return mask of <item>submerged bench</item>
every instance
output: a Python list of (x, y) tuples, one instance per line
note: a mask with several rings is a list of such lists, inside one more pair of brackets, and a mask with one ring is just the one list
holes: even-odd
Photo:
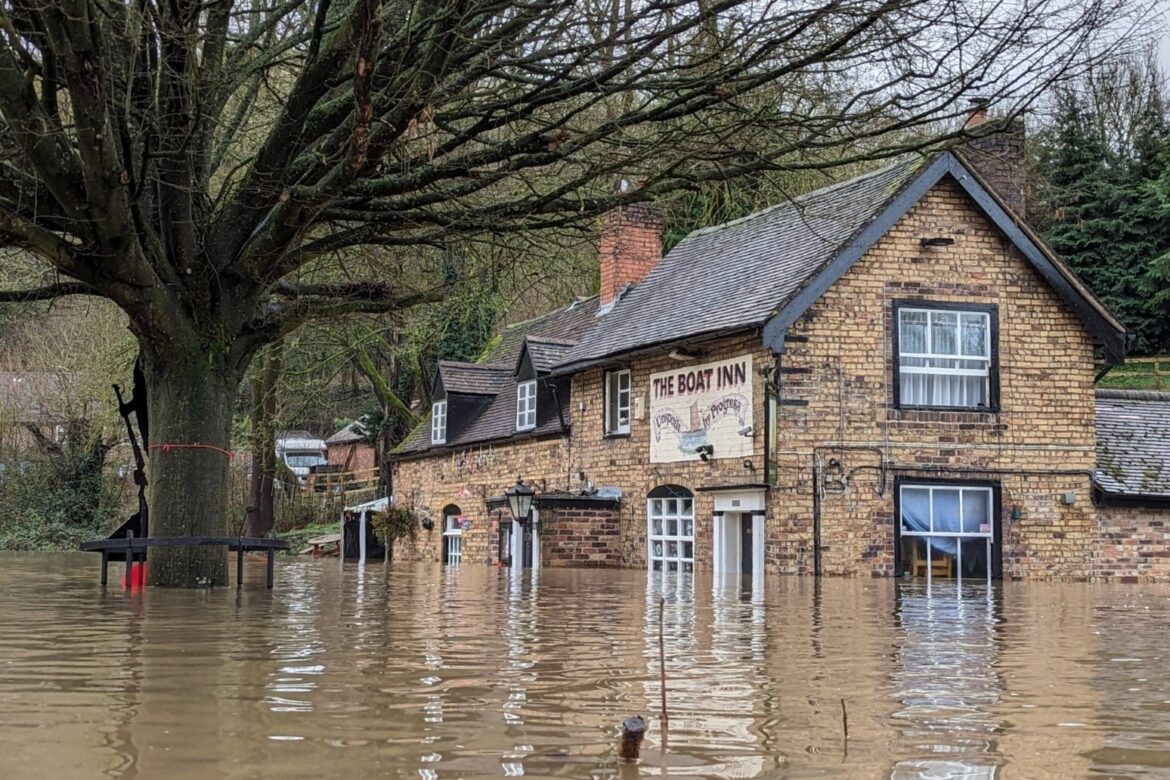
[(101, 583), (104, 587), (108, 581), (108, 565), (111, 554), (125, 557), (127, 583), (131, 582), (133, 564), (136, 559), (145, 562), (147, 549), (151, 547), (183, 547), (226, 546), (228, 550), (237, 552), (237, 588), (242, 587), (244, 553), (250, 551), (267, 551), (267, 566), (266, 585), (269, 590), (274, 586), (274, 558), (276, 550), (288, 550), (291, 544), (286, 540), (250, 537), (156, 537), (136, 538), (131, 535), (124, 538), (111, 538), (83, 542), (78, 547), (83, 552), (101, 552)]

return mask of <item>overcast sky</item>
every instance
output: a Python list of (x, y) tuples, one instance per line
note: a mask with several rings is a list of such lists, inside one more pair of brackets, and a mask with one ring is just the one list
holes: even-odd
[(1163, 28), (1163, 34), (1159, 50), (1159, 56), (1163, 73), (1170, 74), (1170, 0), (1158, 0), (1163, 7), (1163, 17), (1165, 21)]

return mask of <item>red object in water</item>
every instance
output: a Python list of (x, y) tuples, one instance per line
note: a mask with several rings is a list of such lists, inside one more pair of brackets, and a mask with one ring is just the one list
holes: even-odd
[(125, 574), (122, 579), (122, 587), (131, 589), (131, 590), (144, 587), (147, 576), (146, 563), (133, 563), (128, 584)]

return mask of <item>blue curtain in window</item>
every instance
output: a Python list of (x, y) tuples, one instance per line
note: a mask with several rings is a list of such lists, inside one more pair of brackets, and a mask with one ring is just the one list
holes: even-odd
[[(931, 531), (929, 494), (928, 490), (908, 489), (902, 491), (900, 506), (902, 527), (904, 531), (927, 532)], [(957, 553), (957, 540), (953, 538), (937, 537), (927, 537), (929, 544), (936, 550), (952, 556)], [(956, 510), (950, 519), (940, 515), (936, 515), (935, 531), (958, 530), (958, 496), (954, 492), (953, 497)], [(936, 492), (936, 505), (945, 503), (947, 494), (943, 492)], [(942, 505), (935, 508), (942, 509)]]

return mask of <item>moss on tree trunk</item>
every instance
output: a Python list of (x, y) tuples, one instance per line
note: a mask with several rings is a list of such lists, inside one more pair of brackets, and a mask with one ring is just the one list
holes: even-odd
[[(148, 462), (150, 529), (151, 537), (184, 536), (224, 536), (232, 525), (226, 515), (233, 402), (239, 378), (232, 372), (211, 366), (205, 355), (170, 355), (163, 359), (148, 357), (145, 362), (151, 438)], [(149, 585), (174, 587), (223, 586), (228, 582), (227, 550), (223, 547), (152, 548), (149, 557)]]

